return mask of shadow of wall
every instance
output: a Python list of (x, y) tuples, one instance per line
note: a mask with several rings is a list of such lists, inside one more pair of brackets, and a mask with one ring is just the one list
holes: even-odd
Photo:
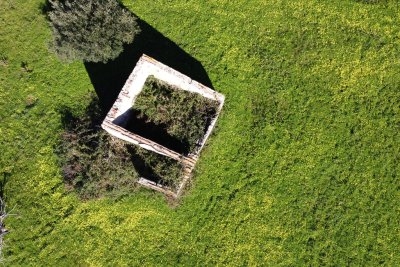
[(141, 115), (144, 117), (140, 117), (141, 111), (134, 109), (130, 109), (123, 114), (116, 118), (113, 122), (114, 124), (118, 125), (131, 132), (144, 137), (178, 153), (186, 155), (190, 152), (190, 148), (189, 143), (185, 140), (180, 140), (177, 138), (170, 135), (167, 131), (168, 126), (164, 124), (157, 124), (151, 121), (149, 121), (147, 115)]
[(124, 84), (140, 57), (145, 54), (178, 71), (207, 86), (213, 88), (210, 80), (206, 72), (201, 63), (187, 53), (172, 41), (163, 35), (154, 28), (144, 21), (138, 18), (137, 22), (141, 30), (140, 34), (136, 36), (132, 44), (126, 45), (123, 52), (118, 58), (105, 64), (103, 63), (95, 63), (85, 62), (85, 67), (100, 101), (103, 111), (107, 111), (111, 108)]

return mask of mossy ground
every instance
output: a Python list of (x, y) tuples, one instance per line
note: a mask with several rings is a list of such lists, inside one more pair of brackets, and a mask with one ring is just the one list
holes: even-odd
[(245, 265), (262, 266), (396, 266), (400, 260), (400, 184), (399, 180), (400, 166), (400, 70), (399, 5), (397, 1), (361, 1), (343, 0), (325, 1), (285, 0), (215, 1), (122, 1), (137, 15), (202, 63), (214, 87), (227, 98), (214, 135), (204, 151), (197, 167), (193, 186), (175, 209), (170, 208), (161, 194), (142, 189), (117, 201), (109, 198), (83, 202), (74, 194), (66, 192), (53, 147), (57, 144), (62, 127), (59, 106), (66, 105), (77, 115), (83, 112), (90, 101), (86, 96), (93, 87), (82, 63), (62, 64), (46, 48), (51, 32), (39, 7), (42, 0), (0, 1), (0, 150), (0, 174), (8, 180), (5, 191), (7, 202), (20, 216), (8, 218), (5, 257), (14, 266), (128, 265), (133, 266), (241, 266)]

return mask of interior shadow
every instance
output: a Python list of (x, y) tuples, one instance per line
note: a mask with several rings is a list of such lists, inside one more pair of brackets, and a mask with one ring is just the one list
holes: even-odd
[(139, 117), (140, 111), (133, 109), (129, 109), (129, 110), (115, 119), (113, 123), (122, 127), (131, 132), (144, 137), (153, 141), (163, 146), (181, 154), (187, 155), (189, 152), (189, 146), (188, 142), (182, 141), (170, 135), (166, 130), (167, 126), (163, 124), (155, 124), (154, 122), (148, 121), (148, 118), (144, 115), (143, 117)]
[[(131, 157), (131, 162), (139, 176), (139, 177), (143, 177), (150, 181), (155, 182), (155, 183), (165, 185), (165, 183), (162, 178), (154, 171), (152, 167), (147, 164), (145, 158), (141, 155), (139, 155), (137, 147), (130, 145), (127, 146), (127, 151), (130, 153)], [(150, 153), (154, 153), (156, 152), (152, 152)]]
[(124, 50), (119, 57), (107, 63), (97, 63), (85, 62), (84, 64), (96, 92), (100, 100), (102, 108), (107, 111), (111, 108), (119, 93), (140, 57), (145, 54), (170, 67), (211, 88), (212, 84), (204, 68), (201, 63), (187, 53), (176, 44), (158, 31), (146, 22), (138, 17), (137, 21), (141, 31), (135, 38), (132, 44), (125, 45)]

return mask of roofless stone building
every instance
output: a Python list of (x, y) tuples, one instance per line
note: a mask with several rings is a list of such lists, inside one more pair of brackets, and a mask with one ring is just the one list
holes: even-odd
[[(176, 191), (150, 180), (145, 177), (141, 177), (138, 182), (143, 186), (159, 191), (176, 198), (180, 196), (185, 185), (190, 178), (201, 151), (212, 131), (216, 123), (219, 114), (223, 106), (225, 97), (221, 94), (193, 80), (189, 77), (165, 65), (144, 54), (137, 63), (122, 89), (117, 99), (104, 120), (102, 124), (102, 128), (112, 135), (123, 140), (159, 154), (169, 157), (180, 162), (184, 167), (184, 175)], [(160, 80), (179, 89), (194, 93), (218, 102), (219, 104), (216, 114), (209, 124), (204, 136), (199, 142), (196, 151), (186, 154), (180, 152), (161, 144), (144, 135), (135, 133), (135, 124), (127, 126), (129, 119), (132, 115), (131, 111), (135, 104), (135, 100), (141, 91), (147, 78), (151, 75)]]

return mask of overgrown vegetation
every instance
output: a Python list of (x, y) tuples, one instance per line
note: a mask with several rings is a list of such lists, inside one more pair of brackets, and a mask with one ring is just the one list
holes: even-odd
[(78, 117), (74, 116), (69, 109), (65, 108), (61, 110), (65, 130), (61, 136), (61, 141), (56, 150), (60, 158), (60, 165), (65, 182), (69, 191), (76, 191), (82, 199), (92, 199), (106, 196), (116, 198), (131, 194), (137, 190), (137, 180), (141, 177), (157, 182), (172, 189), (179, 184), (182, 177), (183, 168), (179, 162), (112, 137), (100, 127), (103, 117), (96, 97), (92, 101), (84, 114)]
[[(18, 266), (340, 266), (397, 266), (400, 261), (400, 178), (400, 77), (399, 2), (391, 0), (369, 4), (353, 0), (278, 0), (196, 1), (123, 1), (133, 12), (202, 63), (215, 89), (226, 96), (226, 102), (215, 132), (196, 167), (193, 187), (174, 210), (169, 209), (162, 194), (140, 189), (135, 193), (115, 200), (107, 197), (86, 202), (66, 191), (54, 149), (63, 130), (59, 108), (64, 105), (79, 117), (91, 101), (85, 97), (93, 87), (82, 63), (61, 64), (47, 48), (46, 43), (52, 36), (46, 20), (38, 8), (42, 0), (21, 1), (0, 1), (0, 175), (7, 174), (8, 180), (5, 189), (8, 207), (17, 207), (19, 217), (8, 217), (5, 221), (9, 233), (5, 237), (5, 265)], [(37, 100), (32, 107), (27, 100), (30, 94)], [(22, 69), (22, 62), (26, 62), (29, 71)]]
[(129, 194), (135, 191), (138, 177), (131, 160), (132, 155), (128, 152), (127, 147), (123, 142), (113, 138), (104, 131), (100, 126), (102, 117), (96, 100), (91, 103), (85, 114), (80, 117), (76, 117), (67, 109), (61, 110), (64, 122), (65, 130), (62, 134), (60, 143), (57, 148), (57, 154), (61, 157), (60, 164), (64, 179), (69, 189), (77, 191), (80, 197), (84, 199), (88, 199), (109, 196), (117, 197)]
[(146, 80), (141, 92), (134, 103), (134, 109), (141, 111), (138, 117), (144, 117), (149, 121), (166, 128), (167, 133), (176, 138), (182, 143), (188, 143), (189, 151), (193, 152), (202, 140), (213, 118), (215, 117), (219, 103), (218, 102), (204, 97), (198, 94), (182, 90), (157, 79), (153, 76), (149, 76)]
[(53, 42), (51, 47), (61, 60), (69, 61), (82, 60), (88, 62), (106, 62), (116, 58), (123, 50), (123, 45), (131, 43), (140, 31), (137, 25), (136, 18), (133, 14), (121, 6), (117, 0), (49, 0), (48, 15), (51, 23), (53, 34)]

